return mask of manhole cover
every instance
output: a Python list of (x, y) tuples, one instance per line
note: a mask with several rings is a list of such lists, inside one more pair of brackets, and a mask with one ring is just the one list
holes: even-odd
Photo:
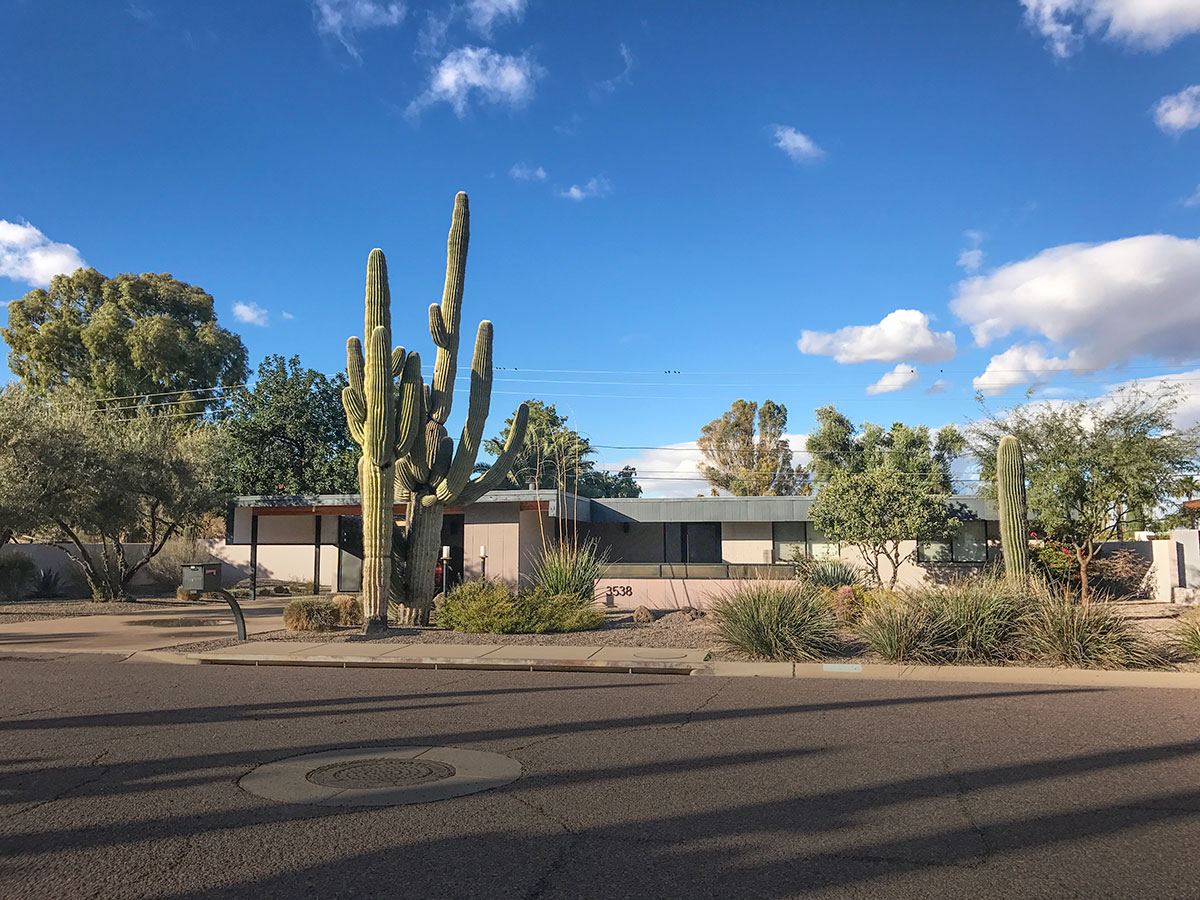
[(234, 625), (233, 619), (227, 618), (163, 618), (161, 619), (148, 619), (136, 621), (134, 624), (154, 627), (169, 628), (209, 627), (223, 625)]
[(239, 782), (241, 788), (257, 796), (276, 801), (334, 806), (383, 806), (430, 802), (474, 793), (506, 785), (521, 776), (521, 764), (516, 760), (500, 754), (447, 747), (407, 746), (391, 748), (354, 748), (301, 755), (262, 765), (243, 776)]
[(438, 781), (455, 775), (454, 767), (438, 761), (406, 760), (379, 758), (346, 763), (336, 763), (315, 769), (307, 774), (307, 780), (317, 785), (345, 789), (363, 789), (401, 787)]

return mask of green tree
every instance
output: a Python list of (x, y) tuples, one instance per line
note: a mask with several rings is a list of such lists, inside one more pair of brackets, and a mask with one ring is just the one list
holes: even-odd
[[(6, 520), (0, 527), (39, 534), (66, 543), (98, 601), (123, 598), (132, 579), (173, 537), (220, 507), (218, 473), (224, 466), (221, 435), (210, 423), (191, 424), (142, 411), (129, 418), (111, 413), (80, 388), (61, 388), (43, 400), (22, 386), (9, 385), (0, 396), (0, 425), (16, 419), (22, 427), (4, 430), (0, 439), (0, 478), (4, 497), (24, 496), (19, 505), (0, 500)], [(146, 543), (145, 552), (128, 547), (130, 543)]]
[(713, 488), (713, 494), (722, 489), (736, 496), (759, 496), (809, 494), (806, 469), (793, 465), (792, 449), (786, 438), (787, 408), (768, 399), (759, 407), (756, 402), (738, 399), (722, 417), (704, 425), (698, 444), (705, 461), (700, 467), (701, 473)]
[(952, 490), (952, 465), (966, 447), (966, 438), (951, 424), (932, 433), (927, 426), (911, 426), (896, 422), (889, 429), (867, 422), (859, 430), (831, 404), (816, 410), (818, 428), (807, 437), (806, 448), (812, 457), (811, 470), (818, 483), (827, 481), (839, 472), (861, 473), (882, 465), (887, 465), (920, 481), (933, 493), (949, 494)]
[(1154, 509), (1177, 491), (1183, 478), (1198, 471), (1197, 462), (1200, 434), (1196, 429), (1177, 429), (1172, 422), (1181, 394), (1171, 389), (1152, 394), (1140, 389), (1125, 389), (1101, 398), (1064, 403), (1031, 403), (1000, 413), (989, 413), (970, 428), (971, 446), (985, 479), (994, 480), (997, 443), (1005, 433), (1018, 437), (1026, 458), (1027, 504), (1032, 528), (1039, 537), (1067, 547), (1079, 578), (1081, 601), (1088, 603), (1090, 567), (1101, 544), (1118, 533), (1127, 510)]
[[(497, 490), (525, 489), (531, 481), (541, 489), (571, 491), (583, 497), (638, 497), (642, 492), (636, 481), (636, 469), (627, 465), (617, 474), (597, 470), (591, 457), (598, 453), (590, 442), (568, 426), (568, 417), (558, 414), (555, 405), (531, 399), (524, 447), (517, 453), (511, 472)], [(484, 451), (495, 456), (502, 451), (513, 422), (510, 416), (499, 435), (483, 442)], [(476, 469), (485, 470), (488, 466), (480, 464)]]
[(281, 494), (352, 493), (358, 490), (356, 463), (358, 451), (348, 431), (340, 395), (347, 382), (343, 373), (329, 377), (301, 365), (297, 355), (286, 361), (281, 355), (270, 355), (260, 364), (253, 388), (238, 388), (229, 395), (229, 415), (224, 424), (228, 439), (228, 467), (222, 482), (229, 493), (242, 495)]
[(97, 398), (146, 396), (146, 406), (197, 412), (217, 406), (221, 402), (213, 387), (227, 387), (245, 382), (247, 354), (240, 337), (218, 325), (211, 296), (198, 287), (181, 282), (166, 274), (123, 274), (110, 279), (91, 268), (53, 277), (48, 289), (34, 289), (8, 305), (8, 324), (0, 333), (9, 346), (8, 366), (36, 395), (45, 396), (56, 387), (75, 385), (89, 389)]
[[(854, 546), (879, 583), (894, 588), (902, 564), (914, 558), (920, 542), (945, 539), (951, 536), (958, 524), (951, 516), (945, 496), (930, 492), (924, 478), (915, 478), (887, 461), (859, 471), (835, 470), (818, 491), (810, 513), (813, 522), (829, 539)], [(905, 542), (916, 541), (910, 550), (902, 553)], [(886, 560), (889, 569), (885, 580), (883, 564)]]

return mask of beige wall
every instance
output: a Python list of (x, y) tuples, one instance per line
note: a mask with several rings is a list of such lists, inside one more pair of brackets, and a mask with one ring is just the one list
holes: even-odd
[(518, 523), (512, 520), (512, 511), (499, 508), (494, 504), (480, 504), (467, 507), (464, 514), (464, 566), (467, 579), (479, 578), (482, 573), (479, 551), (481, 546), (486, 547), (487, 555), (486, 573), (488, 577), (501, 579), (515, 587), (520, 577), (521, 536)]
[[(310, 543), (306, 545), (261, 544), (258, 548), (258, 580), (263, 581), (306, 582), (312, 580), (314, 572), (314, 546)], [(227, 545), (223, 539), (213, 539), (200, 542), (214, 558), (225, 563), (224, 581), (226, 588), (249, 576), (249, 564), (250, 546), (241, 544)], [(332, 590), (336, 583), (338, 559), (337, 545), (322, 543), (320, 581), (323, 590)], [(311, 518), (306, 520), (311, 524)]]
[(721, 549), (723, 562), (733, 564), (768, 564), (772, 561), (773, 547), (773, 528), (771, 522), (738, 522), (721, 524)]

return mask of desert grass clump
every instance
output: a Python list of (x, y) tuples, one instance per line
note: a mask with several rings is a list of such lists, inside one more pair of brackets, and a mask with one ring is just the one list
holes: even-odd
[(54, 599), (62, 597), (64, 592), (63, 580), (58, 571), (50, 568), (41, 568), (35, 574), (33, 580), (33, 596), (43, 599)]
[(319, 632), (332, 631), (338, 628), (341, 622), (341, 610), (332, 600), (324, 598), (306, 598), (291, 601), (285, 606), (283, 615), (285, 627), (289, 631), (314, 631)]
[(878, 654), (889, 661), (940, 664), (954, 658), (955, 636), (953, 626), (941, 610), (910, 598), (900, 597), (897, 602), (872, 603), (867, 606), (856, 628), (856, 634)]
[(815, 560), (810, 558), (801, 558), (796, 563), (798, 577), (814, 585), (835, 590), (844, 586), (862, 590), (868, 586), (866, 574), (859, 568), (850, 563), (836, 559)]
[(1166, 664), (1166, 659), (1123, 615), (1107, 602), (1096, 602), (1085, 605), (1060, 598), (1047, 591), (1032, 607), (1023, 623), (1023, 641), (1030, 654), (1038, 660), (1055, 665), (1105, 669), (1157, 667)]
[(1200, 619), (1194, 619), (1181, 622), (1177, 634), (1178, 641), (1183, 652), (1193, 658), (1200, 658)]
[(0, 601), (14, 602), (23, 599), (27, 596), (33, 580), (37, 572), (37, 568), (31, 557), (25, 553), (13, 552), (0, 556)]
[(840, 649), (835, 632), (837, 621), (833, 605), (827, 592), (803, 581), (756, 580), (740, 583), (716, 600), (711, 613), (722, 639), (727, 646), (757, 658), (786, 661), (809, 660), (834, 654)]
[(343, 626), (360, 627), (363, 623), (363, 609), (361, 599), (355, 595), (345, 594), (335, 594), (330, 601), (336, 606), (339, 612), (339, 625)]
[(516, 594), (503, 582), (492, 578), (460, 583), (448, 592), (437, 614), (439, 627), (467, 633), (522, 634), (562, 633), (597, 629), (604, 623), (604, 612), (592, 605), (590, 593), (585, 600), (577, 593), (552, 593), (539, 589)]
[(534, 590), (546, 596), (572, 595), (587, 603), (594, 599), (595, 583), (602, 575), (608, 563), (608, 550), (600, 548), (595, 540), (589, 539), (577, 542), (560, 542), (547, 547), (539, 560), (535, 562), (532, 575), (532, 583)]
[(175, 589), (176, 602), (194, 602), (202, 599), (202, 592), (189, 590), (180, 586)]

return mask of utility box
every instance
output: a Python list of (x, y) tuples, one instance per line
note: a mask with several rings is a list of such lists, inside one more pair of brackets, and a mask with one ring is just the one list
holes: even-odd
[(191, 564), (181, 566), (182, 572), (182, 588), (189, 591), (212, 592), (221, 590), (223, 577), (222, 572), (222, 563), (216, 561), (215, 563)]

